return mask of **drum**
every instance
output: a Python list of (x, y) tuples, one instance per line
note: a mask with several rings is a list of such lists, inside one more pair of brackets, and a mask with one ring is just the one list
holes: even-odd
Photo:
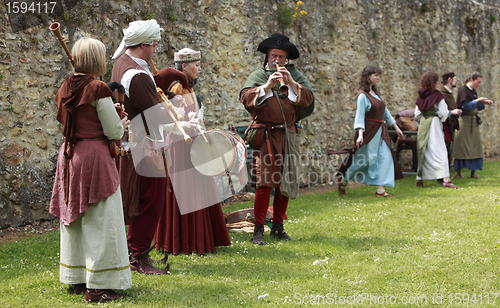
[(222, 175), (228, 172), (233, 174), (238, 173), (245, 168), (246, 159), (247, 153), (245, 145), (242, 139), (238, 136), (223, 130), (211, 130), (204, 133), (205, 138), (201, 135), (197, 136), (192, 143), (190, 152), (191, 162), (198, 172), (204, 175), (213, 177)]

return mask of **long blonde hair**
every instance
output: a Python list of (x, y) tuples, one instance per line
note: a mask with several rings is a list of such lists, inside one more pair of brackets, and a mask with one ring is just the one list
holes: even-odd
[(106, 72), (106, 49), (104, 44), (98, 40), (92, 38), (86, 37), (82, 37), (75, 43), (72, 49), (72, 55), (74, 62), (74, 69), (76, 73), (82, 73), (97, 76), (104, 75)]

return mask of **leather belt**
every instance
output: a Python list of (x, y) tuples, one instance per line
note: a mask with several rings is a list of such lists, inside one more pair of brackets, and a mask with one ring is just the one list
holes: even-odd
[(276, 129), (283, 129), (287, 127), (283, 124), (278, 124), (280, 125), (270, 125), (270, 128), (271, 130)]
[[(473, 123), (474, 119), (474, 118), (471, 117), (471, 135), (473, 132), (474, 121)], [(477, 113), (475, 114), (462, 114), (462, 116), (476, 116), (477, 114)]]

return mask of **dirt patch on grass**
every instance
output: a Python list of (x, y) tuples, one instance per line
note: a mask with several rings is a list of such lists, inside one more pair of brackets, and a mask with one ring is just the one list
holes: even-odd
[(25, 238), (40, 234), (44, 234), (59, 229), (59, 222), (58, 218), (50, 221), (37, 221), (31, 224), (19, 227), (9, 227), (4, 229), (0, 229), (0, 244), (12, 242)]

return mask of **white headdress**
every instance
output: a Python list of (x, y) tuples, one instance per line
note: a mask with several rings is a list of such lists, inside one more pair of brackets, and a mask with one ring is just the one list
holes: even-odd
[(161, 31), (165, 30), (161, 28), (154, 18), (150, 20), (143, 20), (131, 22), (129, 23), (129, 27), (123, 30), (124, 36), (119, 46), (113, 55), (112, 59), (118, 58), (126, 49), (126, 47), (135, 46), (141, 44), (151, 45), (155, 41), (159, 41), (161, 38)]
[(192, 49), (188, 48), (184, 48), (173, 54), (175, 55), (174, 56), (174, 62), (179, 63), (187, 62), (191, 62), (201, 60), (201, 53), (200, 51), (196, 51)]

